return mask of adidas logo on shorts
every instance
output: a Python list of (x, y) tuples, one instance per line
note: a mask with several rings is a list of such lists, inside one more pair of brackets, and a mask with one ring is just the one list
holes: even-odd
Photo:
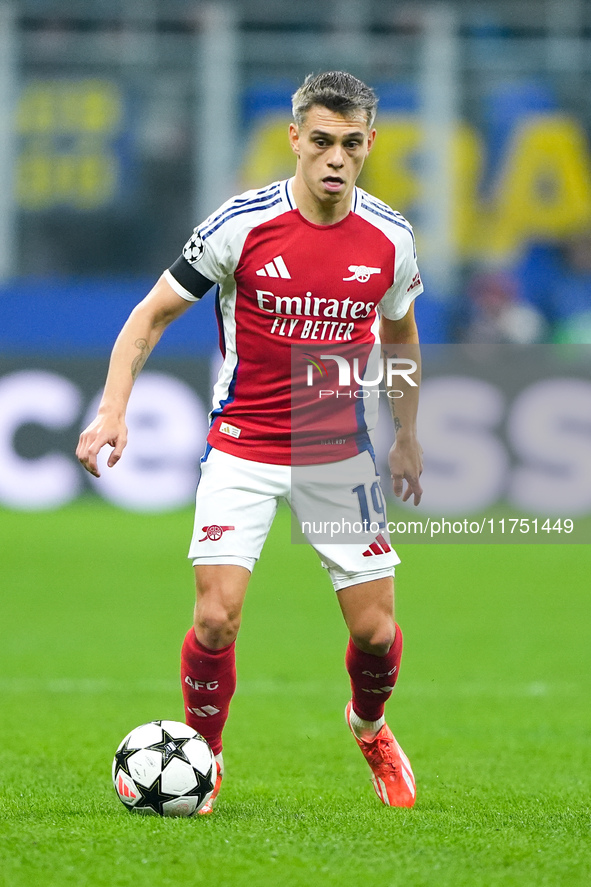
[(381, 534), (376, 537), (376, 541), (372, 543), (367, 550), (363, 552), (363, 557), (369, 557), (375, 555), (379, 555), (387, 553), (392, 550), (390, 546)]

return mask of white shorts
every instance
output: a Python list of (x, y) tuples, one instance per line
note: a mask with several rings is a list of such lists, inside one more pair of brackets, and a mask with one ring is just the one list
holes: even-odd
[[(301, 525), (306, 540), (313, 546), (330, 575), (335, 590), (392, 575), (394, 566), (401, 561), (390, 546), (387, 532), (381, 525), (382, 512), (368, 511), (374, 504), (383, 509), (383, 499), (373, 456), (366, 451), (342, 462), (301, 468), (251, 461), (212, 448), (202, 464), (196, 499), (195, 525), (189, 552), (194, 564), (238, 564), (252, 571), (269, 531), (280, 500), (288, 503)], [(334, 533), (348, 540), (336, 542)], [(370, 523), (361, 520), (369, 514)]]

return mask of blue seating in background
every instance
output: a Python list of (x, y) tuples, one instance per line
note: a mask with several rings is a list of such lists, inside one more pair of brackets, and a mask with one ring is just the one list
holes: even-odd
[[(154, 281), (145, 279), (42, 279), (20, 278), (0, 287), (0, 306), (2, 313), (2, 323), (0, 327), (0, 355), (5, 356), (21, 355), (98, 357), (109, 354), (118, 332), (132, 309), (148, 292)], [(158, 346), (160, 356), (192, 357), (209, 353), (219, 340), (212, 291), (202, 301), (169, 328)]]

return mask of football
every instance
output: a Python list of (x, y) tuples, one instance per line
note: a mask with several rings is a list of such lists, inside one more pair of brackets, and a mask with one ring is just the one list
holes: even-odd
[(120, 800), (129, 811), (141, 814), (180, 817), (187, 817), (197, 813), (209, 798), (214, 788), (216, 777), (216, 764), (210, 747), (202, 736), (186, 724), (170, 720), (158, 720), (136, 727), (122, 740), (115, 754), (112, 767), (113, 784)]

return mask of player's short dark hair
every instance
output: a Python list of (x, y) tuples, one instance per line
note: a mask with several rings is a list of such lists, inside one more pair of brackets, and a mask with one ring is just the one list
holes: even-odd
[(376, 115), (378, 100), (376, 95), (370, 87), (349, 73), (340, 71), (332, 71), (314, 75), (308, 75), (303, 83), (292, 97), (292, 109), (294, 120), (298, 126), (302, 124), (308, 111), (316, 104), (347, 117), (353, 117), (361, 113), (366, 114), (368, 126), (372, 126)]

